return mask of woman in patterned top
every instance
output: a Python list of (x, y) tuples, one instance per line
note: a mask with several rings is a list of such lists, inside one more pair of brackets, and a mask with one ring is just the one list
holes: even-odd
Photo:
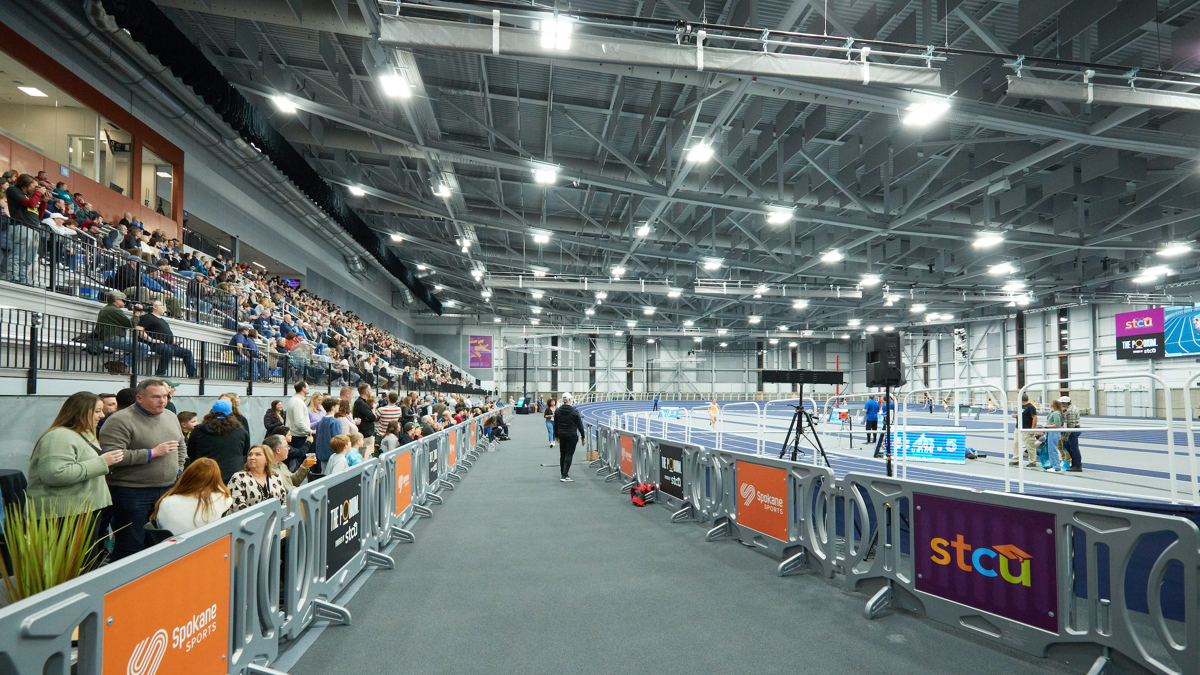
[(264, 501), (274, 498), (286, 500), (286, 488), (283, 481), (271, 468), (266, 449), (261, 446), (254, 446), (249, 450), (244, 470), (233, 474), (228, 484), (233, 500), (232, 512), (241, 511)]

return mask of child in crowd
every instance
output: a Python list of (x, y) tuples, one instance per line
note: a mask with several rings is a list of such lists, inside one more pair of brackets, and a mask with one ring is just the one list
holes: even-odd
[(197, 425), (197, 413), (190, 411), (181, 411), (176, 415), (185, 438), (190, 438), (190, 434)]
[(363, 450), (365, 440), (363, 435), (357, 432), (353, 432), (348, 435), (350, 442), (350, 448), (346, 454), (347, 464), (351, 467), (363, 462), (371, 456), (371, 449)]
[(332, 438), (329, 443), (331, 454), (324, 467), (324, 475), (328, 476), (337, 474), (345, 471), (349, 469), (347, 454), (351, 446), (350, 437), (346, 435), (339, 435)]

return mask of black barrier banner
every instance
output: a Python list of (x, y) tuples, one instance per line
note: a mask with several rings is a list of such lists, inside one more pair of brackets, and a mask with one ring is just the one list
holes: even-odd
[(326, 545), (326, 578), (332, 578), (361, 550), (360, 508), (361, 494), (361, 480), (357, 478), (328, 488), (329, 529)]
[(683, 448), (665, 443), (659, 442), (660, 468), (660, 479), (659, 490), (680, 500), (684, 499), (682, 474), (683, 468), (682, 460), (683, 456)]
[(426, 445), (428, 449), (429, 463), (427, 481), (430, 490), (436, 489), (439, 478), (439, 449), (440, 443), (436, 442), (431, 442)]

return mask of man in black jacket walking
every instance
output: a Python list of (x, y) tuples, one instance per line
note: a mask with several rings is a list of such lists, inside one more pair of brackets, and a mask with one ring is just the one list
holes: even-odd
[(560, 455), (561, 482), (574, 482), (568, 475), (576, 445), (582, 435), (586, 446), (586, 437), (581, 417), (573, 406), (573, 396), (568, 393), (562, 396), (559, 406), (554, 416), (554, 432), (555, 440), (559, 443)]

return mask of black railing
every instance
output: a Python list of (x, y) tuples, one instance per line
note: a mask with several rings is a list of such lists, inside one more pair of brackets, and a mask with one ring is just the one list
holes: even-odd
[(183, 244), (215, 258), (219, 253), (231, 253), (228, 249), (219, 244), (213, 240), (193, 230), (183, 228), (181, 240)]

